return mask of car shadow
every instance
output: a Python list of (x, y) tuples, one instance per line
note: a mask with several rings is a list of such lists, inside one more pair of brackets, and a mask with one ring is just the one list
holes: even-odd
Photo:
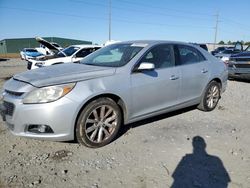
[(0, 62), (3, 61), (8, 61), (9, 59), (4, 58), (0, 58)]
[[(182, 109), (167, 113), (166, 113), (149, 118), (140, 121), (136, 121), (136, 122), (121, 126), (120, 130), (119, 131), (117, 137), (111, 142), (114, 142), (122, 136), (126, 134), (130, 129), (145, 125), (150, 124), (150, 123), (164, 119), (178, 115), (197, 109), (197, 105), (196, 105)], [(75, 135), (75, 139), (70, 141), (64, 141), (64, 143), (75, 144), (79, 144), (76, 139), (76, 137)]]
[(250, 78), (248, 79), (239, 78), (235, 78), (230, 80), (231, 81), (233, 81), (246, 83), (250, 83)]
[(174, 171), (172, 175), (174, 181), (170, 188), (191, 188), (195, 187), (210, 188), (214, 187), (219, 188), (227, 188), (230, 181), (230, 177), (223, 164), (223, 163), (219, 157), (210, 155), (206, 151), (206, 144), (203, 138), (199, 136), (195, 136), (192, 141), (193, 149), (193, 153), (185, 155), (181, 160)]
[(184, 113), (197, 109), (197, 105), (196, 105), (182, 109), (171, 112), (170, 112), (155, 116), (142, 120), (122, 126), (117, 137), (117, 139), (123, 135), (125, 135), (127, 131), (133, 128), (134, 128), (145, 125), (152, 123), (156, 121), (162, 120), (167, 118), (182, 114), (183, 113)]

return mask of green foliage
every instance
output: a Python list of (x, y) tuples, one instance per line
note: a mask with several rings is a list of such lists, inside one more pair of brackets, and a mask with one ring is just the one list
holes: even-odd
[(223, 41), (221, 41), (217, 44), (224, 45), (226, 43)]

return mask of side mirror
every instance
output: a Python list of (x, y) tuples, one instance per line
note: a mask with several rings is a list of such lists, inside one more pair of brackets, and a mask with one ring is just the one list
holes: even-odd
[(154, 70), (155, 69), (155, 65), (152, 63), (146, 62), (142, 62), (139, 66), (137, 70), (139, 71), (148, 70)]

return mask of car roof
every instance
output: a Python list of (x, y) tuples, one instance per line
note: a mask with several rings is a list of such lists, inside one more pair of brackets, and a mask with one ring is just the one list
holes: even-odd
[(121, 44), (124, 43), (133, 43), (146, 44), (150, 45), (161, 44), (167, 44), (165, 43), (169, 44), (167, 43), (172, 44), (180, 44), (194, 46), (193, 44), (186, 42), (175, 41), (165, 40), (133, 40), (129, 41), (125, 41), (116, 43), (116, 44), (121, 43)]
[(103, 46), (97, 45), (91, 45), (87, 44), (89, 45), (84, 44), (82, 45), (72, 45), (68, 47), (73, 47), (86, 48), (97, 48), (97, 47), (101, 48)]

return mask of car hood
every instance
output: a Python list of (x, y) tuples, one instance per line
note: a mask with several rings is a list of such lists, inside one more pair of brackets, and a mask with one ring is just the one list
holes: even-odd
[(25, 52), (26, 55), (35, 57), (43, 55), (42, 53), (38, 52)]
[(233, 54), (226, 54), (222, 53), (218, 53), (214, 56), (217, 57), (229, 57)]
[(16, 81), (17, 80), (28, 83), (36, 87), (42, 87), (51, 85), (55, 85), (74, 82), (92, 79), (102, 77), (110, 76), (114, 74), (116, 69), (111, 67), (105, 67), (95, 66), (80, 64), (71, 63), (69, 64), (64, 64), (36, 69), (28, 71), (18, 74), (13, 77)]
[(35, 39), (37, 39), (35, 40), (49, 49), (53, 51), (59, 52), (60, 50), (61, 52), (60, 48), (59, 48), (55, 46), (49, 42), (40, 37), (36, 37)]
[(250, 56), (250, 52), (241, 52), (241, 53), (230, 56), (233, 58), (242, 57), (240, 58), (247, 57), (249, 58)]

